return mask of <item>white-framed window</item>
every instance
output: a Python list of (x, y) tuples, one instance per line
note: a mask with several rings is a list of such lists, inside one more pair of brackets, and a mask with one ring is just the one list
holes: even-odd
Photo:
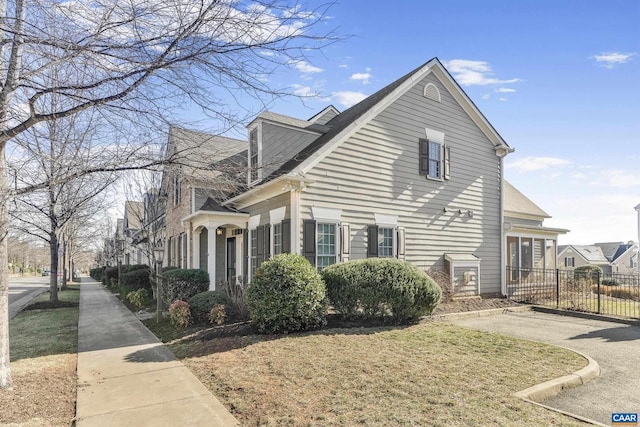
[(442, 145), (436, 142), (428, 141), (428, 167), (427, 176), (431, 178), (438, 179), (442, 179), (441, 157)]
[(425, 128), (426, 139), (422, 138), (419, 139), (419, 173), (430, 179), (439, 180), (448, 180), (450, 177), (450, 148), (444, 144), (445, 133), (431, 129)]
[(273, 254), (274, 256), (282, 253), (282, 223), (276, 223), (272, 225), (273, 239), (272, 238), (273, 244)]
[(329, 266), (337, 262), (337, 249), (338, 245), (337, 230), (337, 223), (327, 223), (317, 222), (316, 239), (316, 265), (318, 270), (320, 271)]
[(565, 267), (575, 267), (575, 258), (573, 257), (565, 257)]
[(256, 272), (257, 268), (258, 244), (257, 229), (249, 230), (250, 238), (249, 244), (250, 248), (250, 277), (253, 278)]
[(396, 232), (395, 228), (389, 227), (378, 227), (378, 257), (394, 257), (395, 252), (394, 249), (394, 237)]

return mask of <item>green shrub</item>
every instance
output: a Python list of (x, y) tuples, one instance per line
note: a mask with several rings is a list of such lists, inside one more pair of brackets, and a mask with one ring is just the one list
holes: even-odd
[(217, 287), (229, 297), (233, 304), (233, 315), (244, 321), (249, 318), (249, 312), (246, 297), (246, 291), (249, 285), (243, 280), (238, 280), (240, 281), (231, 283), (227, 281), (218, 282)]
[(127, 301), (134, 306), (139, 309), (146, 305), (149, 299), (149, 292), (145, 289), (142, 288), (135, 291), (130, 291), (126, 296)]
[(170, 316), (170, 320), (173, 325), (177, 327), (186, 328), (191, 322), (191, 316), (189, 304), (187, 302), (180, 300), (176, 300), (170, 305), (169, 310)]
[(113, 280), (115, 280), (116, 286), (117, 288), (118, 274), (118, 267), (106, 267), (104, 271), (102, 281), (103, 281), (103, 285), (110, 288), (114, 288), (113, 285)]
[(169, 304), (176, 300), (182, 300), (186, 301), (197, 294), (208, 290), (209, 284), (209, 276), (207, 272), (199, 269), (174, 269), (163, 272), (162, 282), (163, 298), (165, 302)]
[(96, 268), (90, 269), (90, 274), (89, 272), (90, 277), (96, 281), (101, 282), (102, 280), (104, 269), (103, 267), (98, 267), (100, 268)]
[(598, 280), (598, 277), (602, 277), (603, 271), (601, 267), (597, 266), (587, 265), (582, 266), (574, 268), (574, 279), (583, 279), (595, 282)]
[(346, 318), (362, 317), (368, 319), (392, 320), (395, 324), (413, 322), (423, 316), (431, 314), (441, 300), (442, 292), (436, 283), (426, 274), (407, 262), (391, 258), (370, 258), (372, 259), (356, 260), (332, 265), (323, 270), (322, 275), (327, 287), (327, 295), (334, 308)]
[(617, 286), (619, 283), (614, 279), (603, 279), (601, 282), (602, 285), (609, 286)]
[(247, 301), (252, 322), (261, 333), (272, 333), (315, 329), (325, 325), (327, 308), (325, 287), (317, 270), (302, 256), (293, 254), (282, 254), (262, 263), (257, 271), (247, 290)]
[(122, 286), (126, 286), (132, 290), (143, 289), (151, 290), (150, 273), (148, 267), (144, 266), (144, 268), (130, 270), (129, 272), (123, 273), (121, 275), (120, 281)]
[(165, 272), (179, 269), (179, 267), (173, 266), (166, 266), (162, 268), (162, 272), (164, 273)]
[(148, 266), (144, 264), (134, 264), (132, 265), (127, 265), (122, 267), (122, 272), (124, 273), (128, 273), (139, 270), (149, 270), (149, 266)]
[(207, 291), (199, 293), (189, 299), (188, 301), (191, 311), (193, 322), (197, 324), (206, 323), (209, 319), (209, 315), (213, 306), (219, 305), (223, 306), (226, 314), (229, 315), (233, 314), (234, 310), (233, 303), (227, 295), (221, 291), (217, 290), (215, 291)]

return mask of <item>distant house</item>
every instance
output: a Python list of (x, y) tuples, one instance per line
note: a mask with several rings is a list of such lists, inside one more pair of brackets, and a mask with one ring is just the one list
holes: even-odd
[(509, 277), (508, 281), (518, 280), (524, 271), (535, 269), (557, 269), (557, 241), (558, 235), (567, 233), (569, 230), (544, 226), (544, 220), (550, 218), (548, 214), (508, 182), (504, 180), (504, 213), (506, 244), (506, 263)]
[(126, 201), (124, 209), (123, 228), (124, 243), (123, 250), (123, 254), (124, 258), (123, 262), (125, 265), (138, 264), (144, 264), (148, 263), (148, 258), (144, 250), (138, 244), (140, 238), (139, 233), (141, 233), (144, 216), (144, 206), (142, 202), (130, 201)]
[(572, 270), (578, 267), (586, 265), (598, 266), (602, 269), (604, 274), (630, 274), (637, 273), (637, 253), (638, 247), (636, 243), (632, 241), (627, 243), (617, 242), (596, 243), (592, 245), (565, 245), (559, 247), (558, 260), (559, 267), (568, 270)]
[[(549, 262), (547, 254), (555, 248), (555, 237), (561, 231), (548, 228), (528, 229), (527, 212), (512, 211), (510, 235), (505, 233), (503, 218), (504, 193), (510, 191), (503, 183), (503, 158), (512, 150), (437, 59), (432, 59), (342, 113), (331, 105), (306, 121), (265, 111), (247, 125), (248, 143), (172, 128), (167, 153), (193, 150), (206, 173), (188, 166), (168, 168), (162, 181), (168, 198), (165, 265), (204, 268), (209, 272), (212, 290), (220, 280), (251, 279), (262, 261), (285, 251), (301, 254), (320, 270), (336, 262), (371, 257), (394, 257), (408, 261), (425, 271), (443, 270), (451, 274), (452, 285), (460, 294), (501, 293), (505, 287), (506, 237), (517, 237), (519, 258), (525, 260), (522, 249), (531, 238), (531, 263)], [(233, 182), (241, 169), (245, 167), (242, 182)], [(536, 251), (541, 245), (535, 241), (541, 238), (544, 257)]]

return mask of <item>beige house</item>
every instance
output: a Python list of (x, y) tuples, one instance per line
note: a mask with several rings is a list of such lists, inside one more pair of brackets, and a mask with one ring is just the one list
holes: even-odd
[(559, 267), (568, 270), (573, 270), (578, 267), (588, 265), (600, 267), (604, 274), (637, 274), (637, 255), (638, 245), (632, 241), (627, 242), (629, 243), (617, 242), (596, 243), (592, 245), (568, 245), (559, 247), (558, 260)]
[[(506, 245), (503, 212), (505, 187), (503, 183), (503, 158), (512, 150), (436, 58), (425, 63), (342, 113), (331, 105), (306, 121), (264, 111), (247, 126), (249, 145), (242, 162), (246, 169), (244, 184), (229, 196), (225, 192), (204, 190), (218, 185), (219, 174), (199, 183), (183, 170), (167, 171), (163, 186), (168, 194), (167, 221), (168, 249), (164, 264), (207, 269), (210, 275), (212, 290), (220, 280), (250, 279), (262, 261), (282, 252), (302, 253), (318, 270), (340, 261), (370, 257), (395, 257), (407, 260), (425, 271), (444, 270), (450, 273), (453, 285), (460, 294), (498, 293), (504, 290)], [(212, 171), (226, 162), (236, 165), (244, 147), (240, 140), (231, 144), (237, 150), (222, 161), (214, 161), (204, 153), (197, 158), (208, 158)], [(525, 218), (521, 218), (518, 230), (527, 231), (534, 249), (536, 235), (544, 239), (545, 264), (554, 230), (538, 235), (526, 228)], [(229, 141), (208, 135), (208, 152), (217, 153), (217, 143), (229, 146)], [(175, 128), (168, 144), (176, 145)], [(190, 132), (179, 130), (187, 140)]]

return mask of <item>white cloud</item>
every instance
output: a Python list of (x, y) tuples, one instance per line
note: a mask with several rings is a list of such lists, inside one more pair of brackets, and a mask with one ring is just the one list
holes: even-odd
[(347, 64), (341, 64), (340, 63), (339, 68), (343, 68), (345, 69), (349, 67)]
[(548, 157), (526, 157), (512, 162), (507, 162), (506, 167), (520, 172), (528, 172), (558, 167), (565, 166), (571, 163), (570, 161), (558, 158)]
[(483, 100), (487, 100), (491, 98), (491, 95), (489, 94), (484, 94), (482, 97)]
[(290, 62), (297, 70), (303, 73), (308, 74), (315, 73), (319, 73), (324, 71), (322, 68), (316, 67), (305, 61), (301, 60), (295, 60)]
[(361, 101), (367, 97), (367, 95), (361, 92), (345, 91), (338, 91), (340, 92), (335, 92), (331, 94), (331, 99), (344, 107), (348, 108), (357, 103)]
[(600, 53), (602, 54), (591, 56), (605, 68), (612, 69), (614, 66), (628, 62), (635, 53), (630, 53), (626, 54), (617, 52), (611, 52), (607, 53)]
[(504, 80), (495, 78), (490, 66), (486, 61), (479, 61), (459, 59), (453, 59), (455, 60), (445, 61), (444, 64), (447, 69), (462, 86), (482, 85), (481, 86), (487, 85), (506, 84), (518, 82), (521, 79), (517, 78)]
[(370, 72), (366, 72), (364, 73), (355, 73), (349, 78), (351, 79), (349, 80), (362, 82), (363, 84), (367, 84), (369, 83), (369, 79), (372, 78), (372, 74)]
[(500, 101), (504, 102), (508, 101), (508, 99), (504, 97), (500, 97), (499, 100)]
[(516, 90), (511, 88), (499, 88), (495, 90), (495, 92), (500, 93), (512, 93), (516, 92)]
[(313, 97), (317, 96), (317, 92), (310, 87), (308, 86), (304, 86), (297, 84), (293, 84), (292, 86), (294, 95), (304, 97)]

